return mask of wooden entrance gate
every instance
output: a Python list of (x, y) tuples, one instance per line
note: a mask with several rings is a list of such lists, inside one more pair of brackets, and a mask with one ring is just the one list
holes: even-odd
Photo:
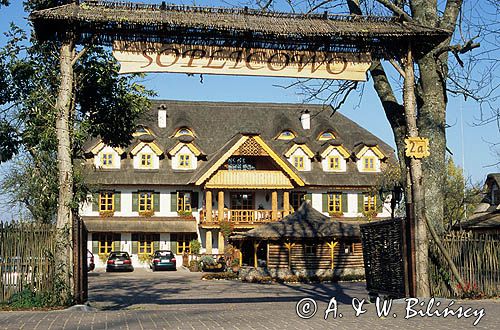
[(74, 284), (74, 299), (77, 304), (82, 304), (86, 302), (88, 298), (88, 275), (87, 244), (88, 232), (82, 219), (77, 214), (73, 214), (73, 256), (74, 264), (73, 262)]
[(413, 296), (413, 290), (410, 284), (413, 280), (412, 271), (408, 271), (411, 267), (411, 263), (409, 263), (408, 252), (412, 250), (407, 248), (407, 242), (412, 242), (407, 238), (409, 226), (406, 219), (398, 218), (388, 220), (364, 224), (360, 225), (363, 248), (363, 252), (365, 268), (366, 284), (370, 297), (382, 295), (391, 298), (399, 298)]

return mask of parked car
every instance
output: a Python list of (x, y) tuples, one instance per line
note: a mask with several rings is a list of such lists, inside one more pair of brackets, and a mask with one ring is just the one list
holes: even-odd
[(176, 259), (173, 253), (169, 250), (158, 250), (153, 253), (150, 264), (150, 268), (154, 271), (162, 269), (168, 270), (168, 269), (172, 270), (176, 270)]
[(123, 270), (124, 271), (133, 271), (134, 269), (131, 258), (128, 252), (120, 251), (112, 251), (109, 255), (107, 261), (106, 268), (106, 272)]
[(0, 257), (0, 267), (2, 276), (0, 286), (14, 286), (30, 284), (34, 278), (32, 268), (27, 264), (22, 262), (21, 257), (12, 257), (4, 260)]
[(89, 272), (94, 270), (95, 268), (94, 257), (93, 253), (89, 250), (87, 250), (87, 265), (88, 267), (87, 271)]

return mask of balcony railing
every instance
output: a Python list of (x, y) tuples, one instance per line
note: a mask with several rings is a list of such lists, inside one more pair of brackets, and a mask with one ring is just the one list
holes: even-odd
[[(234, 210), (230, 209), (224, 211), (224, 220), (228, 220), (232, 223), (237, 224), (256, 224), (270, 222), (282, 219), (284, 210), (277, 210), (276, 214), (277, 218), (276, 220), (272, 220), (272, 210)], [(219, 224), (218, 210), (212, 210), (212, 217), (211, 221), (208, 221), (206, 215), (206, 210), (203, 210), (200, 214), (201, 223), (206, 224)]]

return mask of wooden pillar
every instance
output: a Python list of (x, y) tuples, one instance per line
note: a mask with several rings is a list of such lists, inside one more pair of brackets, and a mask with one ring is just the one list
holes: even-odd
[(338, 242), (331, 241), (326, 244), (330, 247), (331, 261), (331, 267), (332, 271), (334, 268), (334, 249)]
[[(206, 214), (205, 218), (207, 222), (212, 222), (212, 194), (211, 190), (206, 190), (205, 195)], [(208, 234), (208, 231), (207, 232)]]
[(287, 248), (288, 252), (288, 265), (290, 271), (291, 269), (291, 249), (297, 244), (293, 243), (286, 243), (283, 245)]
[(254, 251), (254, 267), (257, 268), (258, 266), (258, 261), (257, 254), (258, 248), (260, 244), (260, 241), (258, 241), (253, 243)]
[(220, 231), (219, 230), (218, 239), (218, 248), (219, 254), (224, 254), (225, 244), (224, 237)]
[(276, 221), (277, 219), (278, 198), (278, 195), (276, 190), (272, 191), (272, 213), (271, 217), (273, 221)]
[(224, 191), (220, 190), (218, 193), (218, 221), (220, 222), (224, 220)]
[(212, 254), (212, 231), (208, 229), (207, 228), (205, 240), (206, 242), (206, 253), (208, 254)]
[(283, 216), (285, 216), (289, 215), (290, 206), (289, 195), (289, 191), (284, 191), (283, 194), (283, 205), (284, 209)]

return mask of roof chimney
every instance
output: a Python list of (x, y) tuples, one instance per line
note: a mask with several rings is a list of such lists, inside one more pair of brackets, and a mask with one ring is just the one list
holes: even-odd
[(307, 109), (301, 113), (300, 122), (301, 120), (302, 128), (305, 130), (309, 130), (310, 128), (310, 113)]
[(166, 106), (163, 104), (161, 104), (158, 110), (158, 127), (161, 128), (166, 128), (167, 120), (167, 115)]

